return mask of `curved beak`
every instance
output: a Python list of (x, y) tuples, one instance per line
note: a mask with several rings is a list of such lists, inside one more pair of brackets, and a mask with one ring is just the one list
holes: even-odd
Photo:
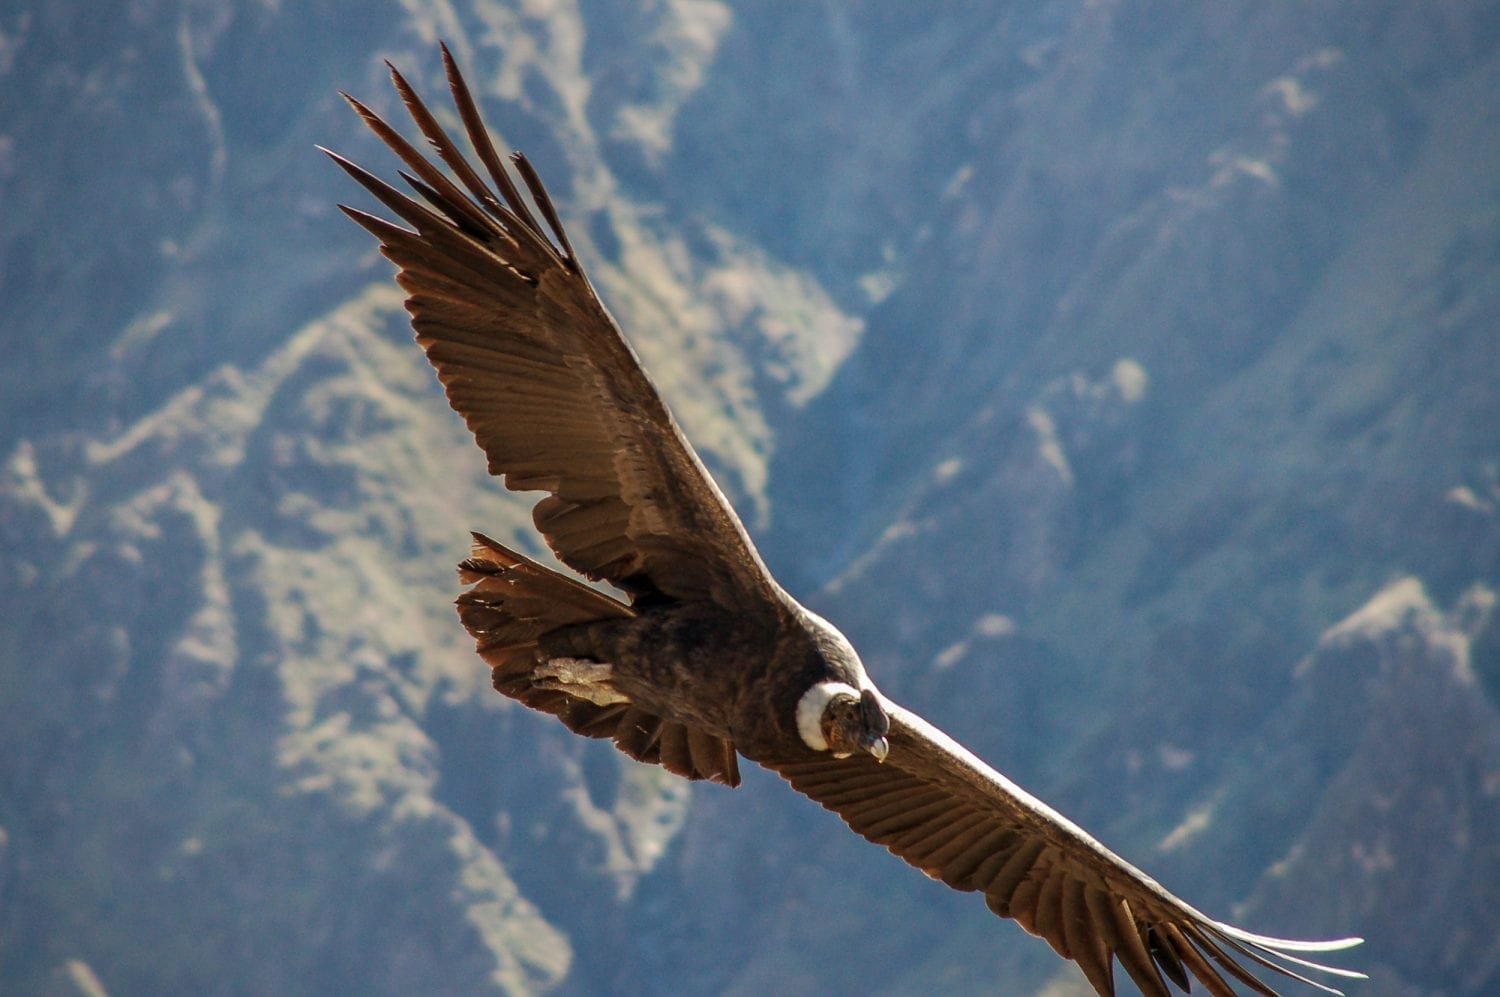
[(888, 715), (882, 706), (878, 694), (871, 688), (865, 688), (861, 694), (859, 703), (861, 727), (860, 741), (862, 747), (881, 763), (885, 761), (889, 752), (889, 745), (885, 735), (890, 727)]

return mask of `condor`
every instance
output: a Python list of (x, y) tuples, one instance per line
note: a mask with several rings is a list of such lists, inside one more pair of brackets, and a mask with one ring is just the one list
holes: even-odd
[(1212, 994), (1233, 994), (1228, 977), (1259, 994), (1273, 994), (1251, 965), (1336, 993), (1299, 972), (1302, 968), (1352, 978), (1362, 974), (1309, 962), (1303, 955), (1345, 949), (1360, 940), (1300, 941), (1261, 936), (1212, 920), (1182, 901), (930, 724), (880, 693), (845, 636), (786, 593), (769, 573), (739, 519), (712, 480), (589, 282), (535, 169), (519, 154), (510, 157), (531, 204), (491, 144), (475, 103), (445, 46), (447, 80), (478, 165), (472, 165), (399, 73), (391, 71), (397, 92), (447, 173), (362, 104), (347, 98), (364, 121), (406, 164), (410, 197), (335, 153), (328, 155), (410, 228), (343, 205), (346, 214), (374, 235), (397, 269), (416, 336), (455, 409), (508, 489), (546, 492), (533, 511), (536, 527), (565, 566), (625, 593), (625, 602), (543, 566), (479, 533), (458, 571), (469, 589), (457, 599), (458, 611), (501, 692), (589, 737), (608, 738), (627, 755), (688, 778), (738, 785), (740, 757), (774, 771), (863, 836), (956, 890), (980, 892), (995, 914), (1014, 919), (1077, 964), (1099, 994), (1112, 994), (1116, 959), (1145, 994), (1163, 995), (1196, 979)]

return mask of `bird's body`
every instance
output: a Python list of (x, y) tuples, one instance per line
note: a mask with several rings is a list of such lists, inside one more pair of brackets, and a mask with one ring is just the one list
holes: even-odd
[[(613, 738), (622, 750), (641, 761), (656, 762), (687, 778), (707, 778), (732, 786), (739, 782), (735, 753), (755, 761), (786, 756), (788, 743), (807, 742), (798, 725), (798, 706), (809, 690), (826, 682), (861, 689), (873, 686), (855, 652), (839, 632), (776, 587), (770, 600), (731, 610), (709, 600), (647, 600), (629, 607), (532, 562), (487, 537), (476, 535), (471, 557), (463, 564), (464, 577), (477, 585), (458, 601), (461, 619), (478, 641), (479, 653), (492, 665), (497, 689), (538, 709), (556, 713), (577, 732)], [(673, 753), (673, 735), (657, 734), (658, 721), (716, 740), (715, 764), (695, 767)], [(591, 603), (597, 615), (567, 611), (551, 626), (530, 637), (547, 609), (559, 610)], [(516, 569), (526, 572), (535, 605), (516, 608)]]
[(443, 55), (457, 110), (488, 182), (458, 149), (399, 74), (392, 78), (414, 120), (456, 182), (360, 103), (350, 103), (415, 174), (402, 174), (421, 200), (411, 199), (334, 153), (334, 159), (412, 229), (348, 207), (345, 213), (374, 234), (397, 268), (417, 336), (456, 410), (508, 488), (547, 492), (534, 511), (535, 524), (564, 565), (625, 594), (618, 599), (477, 534), (459, 575), (471, 587), (457, 599), (459, 613), (502, 694), (557, 718), (578, 734), (609, 739), (626, 754), (688, 778), (738, 785), (741, 756), (772, 770), (869, 839), (955, 889), (980, 892), (995, 913), (1013, 918), (1077, 964), (1099, 993), (1112, 994), (1115, 959), (1146, 994), (1163, 994), (1196, 978), (1213, 994), (1232, 994), (1224, 973), (1262, 995), (1273, 993), (1241, 959), (1328, 990), (1294, 971), (1293, 964), (1347, 976), (1360, 975), (1309, 963), (1298, 954), (1342, 949), (1359, 941), (1302, 942), (1254, 935), (1210, 919), (1184, 903), (934, 727), (880, 694), (845, 636), (787, 594), (769, 574), (737, 516), (704, 468), (584, 274), (546, 191), (524, 157), (511, 158), (532, 200), (529, 207), (489, 140), (469, 92), (445, 47)]
[(790, 685), (770, 679), (786, 670), (807, 671), (807, 685), (816, 679), (809, 640), (789, 614), (736, 614), (708, 603), (657, 604), (630, 618), (574, 625), (550, 634), (538, 646), (545, 660), (574, 659), (608, 663), (612, 668), (611, 685), (629, 701), (650, 712), (682, 722), (734, 744), (741, 753), (753, 758), (755, 745), (774, 744), (794, 731), (751, 729), (742, 718), (760, 718), (769, 722), (791, 713), (775, 697)]

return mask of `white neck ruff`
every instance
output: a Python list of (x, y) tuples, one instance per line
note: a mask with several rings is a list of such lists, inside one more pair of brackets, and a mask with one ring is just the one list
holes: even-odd
[(830, 701), (838, 695), (847, 695), (858, 700), (860, 692), (846, 683), (835, 681), (823, 681), (814, 685), (802, 696), (797, 705), (795, 716), (798, 732), (806, 745), (816, 751), (828, 751), (830, 747), (821, 729), (822, 717)]

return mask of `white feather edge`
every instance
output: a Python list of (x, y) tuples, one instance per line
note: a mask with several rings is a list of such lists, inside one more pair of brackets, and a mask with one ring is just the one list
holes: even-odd
[(836, 696), (843, 694), (858, 698), (860, 694), (858, 690), (844, 682), (832, 681), (822, 681), (809, 688), (798, 701), (795, 717), (799, 734), (806, 745), (816, 751), (828, 751), (830, 747), (821, 731), (821, 719), (830, 701)]

